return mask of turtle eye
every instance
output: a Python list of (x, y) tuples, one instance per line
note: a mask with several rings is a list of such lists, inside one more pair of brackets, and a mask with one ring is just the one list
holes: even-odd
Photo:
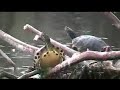
[(36, 59), (37, 59), (37, 56), (33, 57)]
[(45, 53), (48, 54), (49, 54), (49, 52)]

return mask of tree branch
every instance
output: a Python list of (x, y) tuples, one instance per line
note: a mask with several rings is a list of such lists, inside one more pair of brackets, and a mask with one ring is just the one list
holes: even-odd
[(17, 79), (19, 77), (17, 76), (12, 74), (5, 71), (1, 71), (3, 72), (0, 72), (0, 78), (6, 77), (10, 79)]
[(120, 29), (120, 20), (116, 17), (118, 16), (116, 16), (111, 12), (104, 12), (104, 16), (105, 15), (111, 20), (112, 24), (113, 25), (117, 28)]
[(5, 41), (11, 45), (24, 52), (26, 52), (30, 54), (34, 54), (35, 51), (39, 49), (39, 48), (36, 47), (25, 43), (17, 39), (6, 33), (1, 30), (0, 31), (0, 38)]
[[(52, 44), (63, 49), (65, 53), (69, 56), (72, 56), (74, 53), (78, 52), (74, 50), (68, 47), (67, 47), (64, 45), (56, 41), (51, 38), (50, 39)], [(40, 36), (39, 37), (41, 40), (42, 38), (41, 37), (43, 32), (41, 32), (30, 25), (28, 24), (27, 24), (22, 28), (25, 30), (30, 31)]]
[(38, 74), (39, 74), (39, 70), (35, 70), (30, 72), (29, 72), (17, 78), (18, 79), (27, 79), (32, 76)]
[(101, 61), (112, 60), (119, 59), (120, 57), (120, 51), (115, 51), (107, 52), (103, 52), (91, 51), (87, 51), (82, 53), (78, 53), (72, 54), (74, 55), (70, 58), (64, 61), (60, 64), (57, 65), (49, 71), (46, 77), (48, 77), (53, 74), (58, 72), (64, 68), (68, 66), (70, 66), (77, 63), (87, 60), (94, 60)]
[(5, 59), (8, 64), (15, 68), (16, 68), (16, 64), (4, 53), (0, 48), (0, 53)]

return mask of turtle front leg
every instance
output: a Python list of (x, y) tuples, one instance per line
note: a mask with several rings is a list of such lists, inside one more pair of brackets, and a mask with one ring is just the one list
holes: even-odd
[(107, 52), (111, 51), (111, 47), (109, 46), (104, 46), (101, 51), (103, 52)]

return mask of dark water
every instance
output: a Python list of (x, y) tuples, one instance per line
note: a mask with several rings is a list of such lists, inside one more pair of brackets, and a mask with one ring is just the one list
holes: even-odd
[[(0, 12), (0, 29), (1, 29), (7, 33), (18, 39), (19, 39), (24, 42), (31, 44), (34, 42), (32, 41), (35, 35), (31, 33), (26, 32), (23, 30), (23, 26), (26, 24), (30, 24), (31, 25), (37, 29), (46, 33), (51, 37), (56, 40), (60, 42), (65, 44), (71, 42), (71, 40), (64, 30), (64, 26), (68, 26), (77, 32), (78, 35), (85, 34), (94, 35), (100, 37), (109, 38), (105, 40), (109, 45), (114, 46), (119, 49), (120, 45), (120, 39), (119, 41), (120, 34), (120, 30), (118, 30), (114, 27), (111, 24), (108, 18), (107, 18), (102, 14), (98, 12)], [(32, 57), (29, 55), (24, 54), (24, 53), (17, 50), (15, 51), (17, 52), (12, 52), (12, 48), (13, 49), (15, 48), (11, 46), (7, 43), (1, 40), (0, 41), (0, 48), (16, 63), (18, 67), (20, 67), (24, 65), (32, 65)], [(0, 57), (0, 67), (3, 66), (7, 66), (4, 61), (4, 57), (3, 59), (1, 55)]]

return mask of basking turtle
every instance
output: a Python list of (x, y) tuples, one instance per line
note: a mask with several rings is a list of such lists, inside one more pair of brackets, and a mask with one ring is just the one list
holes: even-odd
[(78, 51), (82, 51), (80, 52), (85, 51), (88, 49), (94, 51), (110, 51), (111, 50), (110, 46), (105, 43), (102, 39), (91, 35), (85, 35), (77, 36), (74, 31), (70, 28), (66, 26), (65, 29), (65, 30), (72, 40), (72, 48)]
[(36, 51), (35, 55), (34, 56), (34, 68), (48, 69), (53, 67), (60, 63), (64, 60), (64, 52), (61, 48), (57, 47), (55, 47), (52, 43), (51, 45), (50, 38), (45, 34), (43, 34), (42, 37), (43, 41), (44, 39), (45, 45), (41, 50)]

